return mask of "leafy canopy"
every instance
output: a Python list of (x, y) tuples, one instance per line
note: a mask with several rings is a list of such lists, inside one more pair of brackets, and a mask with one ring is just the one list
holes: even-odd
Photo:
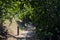
[(26, 14), (31, 15), (32, 13), (32, 11), (33, 9), (28, 1), (27, 5), (25, 1), (21, 1), (17, 0), (18, 1), (14, 0), (0, 0), (0, 12), (1, 10), (0, 15), (0, 19), (3, 20), (9, 19), (10, 20), (14, 17), (16, 16), (17, 17), (21, 19), (24, 19), (22, 18), (26, 16)]

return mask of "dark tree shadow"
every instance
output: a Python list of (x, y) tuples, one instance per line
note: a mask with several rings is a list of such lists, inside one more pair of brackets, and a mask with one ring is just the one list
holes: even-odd
[(21, 29), (25, 30), (26, 26), (25, 27), (25, 23), (18, 21), (16, 21), (18, 25), (19, 29)]
[(5, 26), (0, 26), (0, 40), (7, 40), (7, 34), (8, 34), (7, 30)]

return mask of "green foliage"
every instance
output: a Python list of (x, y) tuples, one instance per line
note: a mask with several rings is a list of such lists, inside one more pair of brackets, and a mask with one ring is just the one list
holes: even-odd
[(20, 13), (20, 15), (18, 15), (20, 19), (22, 19), (27, 16), (28, 16), (28, 17), (32, 15), (33, 10), (34, 9), (30, 7), (32, 6), (28, 3), (26, 4), (24, 3), (23, 7), (22, 5), (23, 8)]
[[(59, 8), (58, 4), (59, 6), (59, 1), (55, 0), (42, 0), (38, 1), (32, 1), (32, 4), (31, 2), (33, 9), (34, 7), (33, 17), (32, 17), (34, 25), (35, 23), (36, 29), (37, 37), (42, 40), (60, 40), (59, 37), (60, 37), (59, 32), (60, 34), (59, 28), (60, 30), (59, 23)], [(33, 4), (33, 2), (34, 2), (34, 3)], [(34, 6), (33, 7), (33, 5), (34, 5)], [(59, 35), (59, 36), (58, 37), (58, 35)]]
[(14, 0), (8, 1), (10, 0), (3, 0), (5, 1), (1, 0), (0, 1), (1, 1), (0, 8), (0, 12), (1, 10), (0, 15), (1, 13), (0, 18), (1, 20), (12, 19), (16, 14), (20, 13), (20, 8), (19, 7), (21, 3), (22, 2), (16, 1), (12, 1)]
[[(1, 9), (0, 9), (1, 11), (0, 15), (1, 13), (1, 18), (0, 19), (6, 20), (7, 19), (11, 19), (15, 16), (20, 17), (18, 18), (23, 19), (27, 14), (30, 15), (32, 14), (33, 9), (28, 1), (21, 1), (17, 0), (18, 1), (14, 0), (3, 0), (5, 1), (1, 0), (0, 1), (0, 5)], [(25, 3), (27, 2), (27, 4)]]

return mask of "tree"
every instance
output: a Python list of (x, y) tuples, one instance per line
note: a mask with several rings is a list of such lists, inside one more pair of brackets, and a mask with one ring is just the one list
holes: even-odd
[(30, 15), (31, 14), (33, 9), (32, 9), (30, 4), (28, 2), (27, 5), (25, 1), (15, 0), (0, 0), (0, 35), (5, 36), (7, 36), (2, 34), (5, 34), (3, 28), (3, 23), (5, 20), (9, 20), (11, 22), (14, 17), (19, 17), (17, 18), (23, 19), (26, 15), (26, 14)]
[(3, 22), (8, 19), (9, 20), (11, 21), (13, 19), (14, 15), (16, 15), (17, 12), (21, 10), (19, 8), (20, 2), (16, 1), (9, 0), (11, 1), (7, 0), (0, 0), (0, 35), (3, 37), (7, 37), (7, 31), (6, 33), (5, 29), (3, 25)]
[(60, 31), (58, 30), (60, 29), (59, 25), (60, 27), (59, 23), (60, 25), (59, 20), (59, 9), (60, 11), (59, 6), (59, 1), (57, 0), (37, 0), (39, 1), (35, 0), (37, 1), (33, 1), (31, 2), (33, 9), (34, 7), (34, 10), (32, 18), (34, 20), (32, 20), (36, 27), (36, 34), (39, 39), (40, 40), (59, 40), (60, 34), (59, 36)]
[[(42, 39), (40, 40), (60, 40), (59, 37), (60, 39), (60, 35), (58, 34), (60, 34), (60, 30), (58, 29), (60, 29), (59, 25), (60, 27), (60, 22), (59, 24), (60, 20), (59, 22), (60, 18), (59, 19), (60, 15), (59, 17), (60, 13), (59, 15), (60, 11), (59, 13), (60, 9), (60, 6), (59, 8), (60, 2), (59, 4), (60, 1), (58, 0), (16, 0), (18, 1), (14, 0), (0, 0), (0, 18), (1, 20), (0, 22), (1, 24), (4, 20), (9, 19), (10, 20), (15, 16), (21, 19), (26, 21), (27, 20), (30, 19), (32, 22), (36, 27), (36, 32), (37, 38)], [(27, 18), (28, 18), (29, 19), (27, 19)], [(1, 26), (1, 25), (0, 24), (0, 26)]]
[[(33, 23), (36, 27), (36, 34), (38, 39), (39, 37), (39, 40), (60, 40), (59, 37), (60, 39), (60, 34), (59, 36), (60, 32), (59, 30), (60, 28), (60, 22), (59, 24), (60, 20), (59, 22), (60, 18), (59, 17), (60, 13), (59, 15), (60, 6), (59, 8), (60, 2), (59, 4), (60, 1), (58, 0), (33, 0), (29, 1), (23, 1), (27, 3), (27, 2), (30, 3), (30, 4), (33, 9), (33, 11), (31, 15), (29, 16), (28, 16)], [(26, 13), (26, 15), (27, 15), (27, 14)]]

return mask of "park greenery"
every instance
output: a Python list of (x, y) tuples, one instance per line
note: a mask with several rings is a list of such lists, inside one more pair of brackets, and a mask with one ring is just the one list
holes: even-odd
[[(21, 20), (25, 20), (26, 22), (31, 21), (36, 28), (35, 32), (36, 31), (36, 38), (38, 38), (39, 40), (60, 40), (60, 27), (59, 26), (60, 26), (60, 23), (59, 23), (60, 22), (59, 20), (60, 20), (59, 16), (60, 17), (60, 14), (59, 13), (60, 13), (59, 11), (60, 11), (60, 7), (59, 6), (60, 6), (60, 3), (59, 3), (60, 1), (59, 0), (0, 0), (0, 31), (1, 31), (1, 28), (3, 23), (5, 20), (10, 20), (10, 23), (13, 18), (18, 17), (19, 19), (21, 19)], [(26, 20), (27, 20), (27, 21)]]

